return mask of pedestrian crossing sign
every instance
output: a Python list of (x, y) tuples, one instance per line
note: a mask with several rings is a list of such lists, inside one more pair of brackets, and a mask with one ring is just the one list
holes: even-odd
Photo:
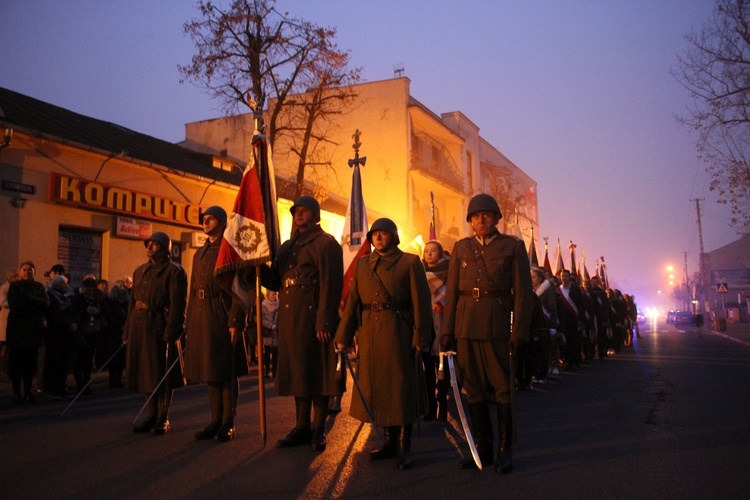
[(728, 288), (727, 283), (717, 283), (716, 286), (716, 291), (719, 293), (726, 293), (728, 292)]

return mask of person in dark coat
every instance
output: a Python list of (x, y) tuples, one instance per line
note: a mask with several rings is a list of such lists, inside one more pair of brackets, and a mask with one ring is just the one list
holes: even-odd
[[(39, 349), (42, 345), (45, 328), (45, 314), (49, 305), (49, 299), (44, 285), (34, 280), (36, 269), (32, 261), (26, 261), (19, 266), (19, 274), (22, 279), (10, 283), (8, 294), (9, 313), (7, 327), (8, 369), (12, 384), (13, 392), (13, 400), (14, 404), (35, 403), (35, 398), (32, 392), (32, 383), (37, 365)], [(23, 396), (20, 388), (23, 381)]]
[[(477, 449), (482, 463), (491, 463), (493, 459), (493, 430), (487, 398), (488, 389), (494, 391), (497, 407), (499, 441), (495, 472), (506, 473), (512, 470), (513, 416), (511, 404), (511, 394), (514, 389), (511, 362), (521, 340), (527, 343), (534, 303), (529, 260), (524, 243), (521, 239), (499, 233), (496, 226), (502, 215), (496, 201), (488, 194), (478, 194), (470, 200), (466, 219), (472, 226), (474, 236), (459, 240), (452, 250), (448, 276), (441, 345), (441, 352), (456, 351), (458, 380), (466, 394)], [(463, 460), (459, 465), (463, 468), (475, 468), (474, 460)]]
[(75, 321), (75, 314), (73, 304), (73, 291), (68, 285), (67, 278), (63, 275), (57, 275), (50, 280), (47, 292), (50, 299), (50, 304), (46, 315), (47, 325), (44, 338), (45, 346), (45, 370), (47, 381), (47, 389), (50, 396), (54, 399), (61, 399), (65, 394), (71, 349), (78, 327)]
[(86, 277), (83, 281), (80, 291), (73, 299), (73, 308), (77, 330), (73, 370), (78, 392), (83, 391), (83, 395), (91, 395), (91, 389), (88, 385), (91, 377), (91, 373), (95, 350), (101, 336), (104, 323), (103, 305), (104, 301), (104, 295), (97, 286), (97, 280), (93, 277)]
[(227, 221), (227, 213), (219, 206), (210, 206), (200, 216), (200, 221), (208, 238), (194, 256), (189, 291), (190, 296), (187, 312), (186, 342), (188, 347), (185, 352), (185, 378), (195, 382), (205, 382), (208, 387), (208, 395), (212, 414), (211, 421), (203, 430), (194, 433), (197, 440), (214, 439), (218, 442), (227, 442), (235, 437), (234, 418), (237, 404), (238, 376), (247, 374), (247, 365), (242, 347), (238, 347), (239, 336), (244, 328), (245, 314), (241, 302), (224, 289), (214, 277), (214, 271)]
[(117, 280), (111, 288), (105, 298), (103, 311), (105, 316), (105, 323), (98, 350), (101, 349), (100, 357), (103, 363), (110, 359), (107, 366), (109, 374), (109, 388), (122, 388), (124, 383), (122, 379), (126, 361), (125, 348), (121, 348), (123, 344), (122, 340), (124, 327), (127, 317), (129, 294), (123, 280)]
[(146, 251), (149, 260), (134, 271), (134, 280), (124, 332), (124, 340), (127, 344), (127, 387), (129, 391), (150, 394), (157, 391), (152, 398), (148, 400), (147, 415), (144, 421), (133, 428), (134, 433), (151, 432), (155, 435), (163, 435), (171, 429), (168, 415), (174, 388), (181, 387), (184, 383), (179, 363), (175, 364), (164, 383), (157, 390), (157, 386), (164, 377), (168, 366), (172, 366), (178, 355), (176, 344), (183, 334), (187, 291), (187, 277), (183, 268), (170, 259), (171, 241), (168, 235), (162, 232), (155, 232), (145, 241)]
[[(430, 346), (432, 333), (432, 308), (431, 295), (424, 268), (418, 256), (402, 252), (398, 247), (399, 239), (396, 224), (389, 219), (377, 219), (366, 236), (375, 251), (357, 261), (349, 295), (335, 339), (338, 349), (342, 350), (351, 345), (355, 332), (358, 340), (358, 380), (375, 425), (384, 427), (385, 441), (383, 447), (371, 453), (371, 459), (375, 460), (397, 457), (397, 467), (402, 470), (410, 469), (412, 463), (410, 449), (413, 422), (427, 412), (427, 408), (418, 408), (418, 401), (426, 402), (426, 392), (423, 379), (417, 377), (417, 361), (421, 365), (421, 350)], [(352, 417), (368, 423), (370, 419), (360, 398), (354, 398), (350, 410)]]
[[(276, 391), (281, 396), (294, 396), (296, 409), (296, 425), (286, 437), (277, 442), (278, 447), (290, 447), (308, 444), (316, 451), (322, 451), (326, 448), (325, 425), (330, 397), (342, 395), (336, 372), (337, 356), (332, 341), (339, 322), (338, 306), (341, 298), (343, 279), (343, 254), (339, 242), (320, 228), (320, 208), (318, 202), (310, 196), (301, 196), (291, 208), (295, 228), (291, 239), (282, 244), (277, 253), (275, 264), (268, 276), (267, 290), (279, 291), (278, 360), (276, 371)], [(311, 413), (313, 409), (314, 413), (311, 427)]]

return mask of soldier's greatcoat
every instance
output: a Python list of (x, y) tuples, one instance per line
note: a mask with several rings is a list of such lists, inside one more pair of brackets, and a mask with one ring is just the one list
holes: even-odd
[[(127, 343), (127, 387), (130, 392), (151, 393), (164, 375), (166, 363), (165, 357), (167, 342), (176, 342), (182, 334), (184, 326), (187, 288), (187, 277), (183, 268), (170, 260), (169, 256), (165, 256), (154, 264), (150, 260), (135, 270), (126, 323), (124, 329), (124, 339)], [(170, 372), (169, 387), (175, 388), (183, 385), (182, 373), (178, 362), (174, 369)], [(170, 356), (176, 356), (176, 352), (171, 348)]]
[[(467, 392), (469, 403), (485, 400), (484, 392), (491, 384), (499, 400), (508, 398), (511, 385), (507, 377), (510, 370), (508, 342), (512, 336), (523, 341), (528, 341), (533, 304), (533, 291), (530, 275), (530, 266), (524, 243), (521, 239), (495, 232), (493, 236), (486, 238), (483, 245), (474, 237), (463, 238), (455, 244), (450, 260), (442, 331), (444, 335), (455, 334), (458, 346), (458, 376)], [(492, 363), (485, 362), (492, 352)], [(492, 377), (497, 377), (494, 383), (489, 384)], [(511, 331), (511, 312), (513, 312), (513, 323)]]
[[(353, 337), (357, 335), (359, 360), (357, 374), (362, 391), (377, 426), (393, 426), (411, 424), (417, 417), (417, 385), (415, 369), (415, 353), (430, 345), (432, 322), (431, 295), (424, 268), (418, 257), (395, 248), (383, 255), (375, 252), (358, 260), (349, 295), (335, 341), (349, 346)], [(359, 397), (354, 396), (351, 405), (350, 415), (363, 422), (369, 422), (369, 418)], [(396, 305), (380, 307), (383, 303)], [(382, 286), (375, 277), (375, 272), (380, 279)]]
[[(227, 382), (231, 380), (232, 362), (232, 347), (229, 327), (235, 327), (241, 332), (245, 325), (245, 313), (238, 299), (233, 302), (232, 295), (221, 287), (213, 274), (222, 238), (217, 238), (213, 243), (208, 239), (194, 256), (190, 282), (186, 335), (187, 348), (185, 352), (185, 378), (197, 382)], [(247, 375), (247, 365), (244, 353), (244, 346), (238, 335), (238, 342), (234, 350), (235, 360), (234, 367), (236, 376)]]
[(275, 269), (277, 273), (272, 273), (273, 282), (266, 286), (273, 290), (279, 290), (278, 359), (276, 386), (278, 395), (304, 397), (341, 395), (341, 391), (336, 379), (336, 354), (332, 342), (320, 342), (317, 338), (316, 331), (328, 331), (333, 337), (339, 322), (338, 306), (341, 298), (343, 278), (343, 255), (341, 247), (335, 239), (316, 225), (303, 232), (296, 231), (292, 238), (281, 245), (277, 253)]

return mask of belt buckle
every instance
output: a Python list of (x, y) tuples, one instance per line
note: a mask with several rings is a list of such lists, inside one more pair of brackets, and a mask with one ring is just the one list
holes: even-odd
[(285, 289), (287, 287), (293, 286), (295, 282), (295, 280), (291, 278), (286, 278), (284, 281), (284, 285)]
[(480, 292), (479, 288), (476, 287), (472, 289), (472, 296), (475, 300), (476, 299), (480, 298)]
[(381, 309), (381, 304), (378, 302), (372, 302), (370, 308), (371, 306), (371, 310), (375, 312), (379, 312)]
[(205, 298), (205, 291), (204, 289), (200, 289), (199, 291), (198, 289), (198, 298), (202, 300), (203, 299)]

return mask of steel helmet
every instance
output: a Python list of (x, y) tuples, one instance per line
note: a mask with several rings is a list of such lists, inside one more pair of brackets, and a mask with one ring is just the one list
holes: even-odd
[(203, 221), (204, 215), (210, 215), (216, 218), (222, 226), (226, 226), (227, 220), (227, 215), (226, 211), (222, 208), (218, 206), (210, 206), (201, 213), (199, 217), (199, 221), (202, 225)]
[(297, 207), (303, 207), (307, 208), (313, 212), (314, 218), (316, 222), (320, 222), (320, 206), (318, 202), (315, 198), (311, 196), (306, 195), (299, 198), (290, 209), (290, 211), (293, 216)]
[(471, 217), (474, 213), (482, 211), (494, 212), (498, 214), (500, 219), (502, 218), (502, 214), (496, 201), (490, 194), (477, 194), (471, 199), (468, 207), (466, 221), (470, 222)]
[(171, 239), (167, 234), (163, 232), (158, 231), (153, 233), (149, 238), (144, 241), (144, 246), (148, 247), (149, 242), (153, 241), (161, 245), (167, 252), (171, 251)]
[(373, 222), (371, 226), (370, 231), (366, 235), (368, 242), (372, 243), (372, 233), (376, 231), (384, 231), (388, 232), (392, 234), (394, 239), (394, 245), (398, 245), (400, 241), (396, 224), (391, 220), (387, 218), (380, 218)]

